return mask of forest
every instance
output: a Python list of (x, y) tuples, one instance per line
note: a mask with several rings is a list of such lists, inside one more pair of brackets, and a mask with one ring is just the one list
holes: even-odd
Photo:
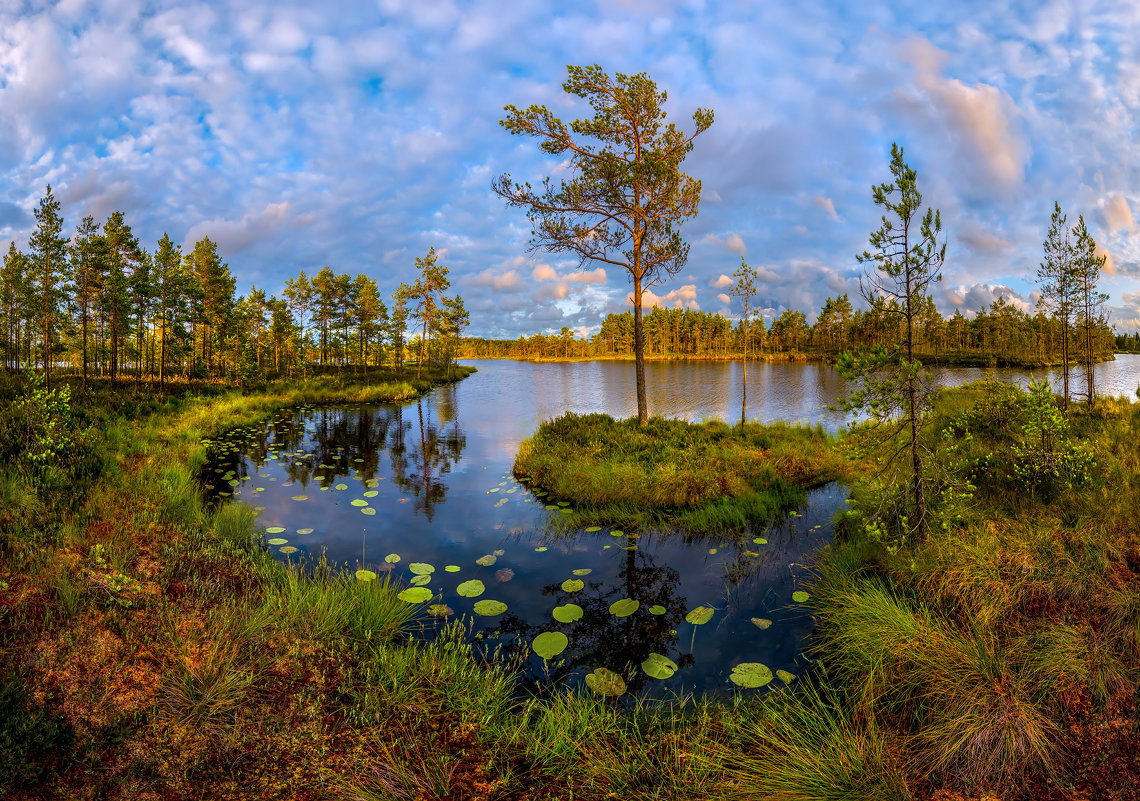
[[(655, 307), (644, 317), (647, 358), (725, 359), (741, 357), (745, 351), (753, 355), (834, 360), (842, 351), (898, 343), (904, 334), (896, 302), (879, 299), (866, 310), (854, 308), (846, 293), (825, 300), (812, 325), (802, 311), (788, 309), (772, 320), (760, 315), (747, 326), (716, 313), (696, 310)], [(916, 352), (929, 363), (1037, 367), (1062, 362), (1063, 322), (1040, 303), (1032, 315), (999, 297), (992, 305), (967, 318), (959, 309), (948, 319), (939, 313), (931, 296), (923, 299), (916, 334)], [(594, 336), (578, 337), (566, 326), (557, 334), (536, 334), (514, 340), (463, 338), (458, 352), (465, 358), (587, 359), (632, 357), (634, 351), (633, 314), (608, 314)], [(1101, 315), (1092, 320), (1094, 361), (1109, 359), (1114, 351), (1133, 352), (1140, 346), (1140, 334), (1115, 334)], [(1070, 344), (1076, 343), (1076, 332), (1070, 332)]]
[(185, 253), (165, 233), (152, 250), (143, 247), (121, 211), (113, 212), (100, 227), (90, 215), (81, 220), (71, 238), (66, 235), (59, 204), (49, 185), (35, 212), (37, 225), (25, 254), (11, 242), (0, 269), (0, 356), (11, 373), (26, 365), (42, 368), (47, 381), (57, 366), (82, 377), (84, 388), (90, 378), (106, 379), (112, 388), (122, 382), (207, 380), (239, 385), (262, 382), (269, 376), (303, 376), (309, 367), (402, 366), (411, 338), (416, 340), (413, 354), (421, 366), (427, 359), (449, 360), (469, 316), (461, 297), (442, 294), (450, 287), (447, 268), (439, 263), (434, 248), (416, 262), (417, 280), (398, 285), (387, 307), (375, 279), (363, 273), (352, 276), (324, 265), (311, 278), (303, 271), (286, 281), (280, 298), (254, 286), (245, 296), (236, 294), (236, 279), (211, 238), (202, 237)]

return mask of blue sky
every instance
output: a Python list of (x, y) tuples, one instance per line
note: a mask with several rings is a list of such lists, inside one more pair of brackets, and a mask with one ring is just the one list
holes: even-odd
[(510, 136), (498, 124), (504, 105), (545, 104), (566, 120), (587, 113), (560, 90), (567, 64), (599, 64), (609, 72), (648, 72), (669, 95), (670, 117), (688, 126), (695, 107), (713, 108), (717, 121), (697, 142), (685, 169), (703, 182), (702, 212), (682, 229), (692, 246), (687, 268), (653, 291), (651, 302), (732, 313), (723, 286), (743, 257), (762, 274), (761, 301), (770, 314), (792, 307), (813, 314), (827, 295), (858, 292), (858, 253), (879, 221), (869, 187), (887, 179), (890, 142), (903, 144), (928, 204), (940, 208), (948, 241), (947, 263), (934, 295), (942, 311), (971, 313), (1001, 295), (1018, 305), (1034, 304), (1034, 276), (1054, 199), (1074, 218), (1082, 213), (1110, 260), (1102, 284), (1117, 328), (1140, 330), (1137, 113), (1140, 109), (1140, 6), (1134, 3), (844, 2), (470, 2), (385, 0), (335, 5), (253, 0), (223, 4), (67, 0), (54, 4), (0, 0), (0, 241), (26, 245), (35, 205), (49, 182), (60, 199), (70, 231), (86, 213), (101, 219), (120, 208), (148, 248), (165, 232), (184, 244), (209, 234), (246, 292), (253, 283), (273, 293), (301, 269), (371, 274), (386, 294), (412, 276), (414, 259), (435, 245), (472, 313), (471, 335), (512, 337), (566, 326), (589, 332), (606, 312), (627, 309), (628, 276), (617, 268), (577, 270), (577, 260), (527, 254), (528, 222), (489, 191), (492, 178), (503, 172), (535, 182), (559, 167), (530, 141)]

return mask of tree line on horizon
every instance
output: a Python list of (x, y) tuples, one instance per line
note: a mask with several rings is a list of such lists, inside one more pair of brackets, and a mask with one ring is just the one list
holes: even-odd
[[(855, 309), (847, 294), (826, 298), (811, 325), (803, 311), (788, 309), (776, 316), (757, 315), (748, 322), (730, 320), (718, 312), (656, 307), (644, 316), (646, 357), (661, 359), (738, 359), (747, 351), (753, 357), (813, 358), (834, 361), (842, 351), (896, 345), (905, 334), (898, 312), (898, 301), (879, 298), (866, 309)], [(1000, 297), (970, 318), (958, 311), (946, 318), (937, 309), (930, 295), (919, 301), (915, 346), (920, 357), (930, 362), (1035, 367), (1063, 362), (1064, 325), (1040, 301), (1032, 314)], [(463, 338), (458, 351), (462, 358), (628, 358), (634, 353), (633, 314), (628, 311), (605, 316), (597, 333), (580, 338), (567, 326), (558, 333), (525, 335), (513, 340)], [(1116, 351), (1140, 349), (1140, 335), (1114, 335), (1102, 316), (1096, 317), (1092, 331), (1093, 358), (1100, 362)], [(1070, 346), (1075, 353), (1077, 332), (1069, 331)]]
[(96, 378), (107, 380), (112, 387), (125, 383), (207, 380), (245, 384), (275, 375), (302, 375), (312, 366), (358, 369), (389, 364), (402, 370), (409, 347), (417, 360), (417, 374), (428, 359), (451, 359), (469, 316), (461, 297), (444, 295), (449, 288), (448, 269), (440, 264), (434, 248), (416, 261), (417, 279), (397, 286), (388, 309), (372, 276), (337, 273), (326, 264), (310, 278), (304, 271), (286, 281), (280, 298), (254, 286), (246, 295), (236, 295), (236, 280), (210, 237), (202, 237), (185, 253), (165, 233), (152, 250), (143, 247), (121, 211), (114, 211), (101, 226), (88, 215), (68, 237), (59, 204), (49, 185), (34, 214), (37, 224), (23, 253), (12, 240), (0, 268), (0, 360), (10, 373), (28, 367), (39, 369), (50, 387), (52, 373), (62, 368), (81, 377), (83, 387)]

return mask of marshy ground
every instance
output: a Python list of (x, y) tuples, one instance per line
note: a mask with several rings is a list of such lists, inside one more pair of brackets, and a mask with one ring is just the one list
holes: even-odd
[[(4, 383), (0, 434), (0, 794), (10, 798), (683, 799), (1135, 798), (1140, 794), (1135, 687), (1140, 666), (1140, 406), (1110, 399), (1062, 414), (1042, 396), (991, 383), (942, 392), (924, 431), (937, 467), (933, 526), (920, 542), (909, 536), (894, 510), (899, 477), (862, 449), (859, 429), (836, 443), (818, 432), (754, 428), (736, 445), (727, 425), (662, 427), (658, 451), (635, 430), (619, 434), (632, 458), (667, 462), (668, 447), (707, 449), (692, 479), (637, 488), (617, 461), (595, 457), (579, 442), (561, 458), (595, 459), (597, 505), (645, 506), (600, 493), (608, 484), (627, 487), (674, 514), (685, 497), (715, 503), (720, 479), (702, 484), (696, 472), (717, 476), (747, 495), (767, 468), (745, 449), (766, 453), (780, 475), (845, 477), (853, 493), (837, 542), (819, 555), (809, 602), (818, 622), (814, 675), (748, 699), (686, 699), (622, 704), (593, 693), (523, 694), (510, 667), (479, 662), (455, 627), (427, 644), (403, 636), (414, 615), (393, 584), (285, 568), (265, 551), (251, 508), (238, 504), (206, 505), (197, 476), (208, 455), (202, 442), (295, 403), (413, 398), (444, 376), (419, 383), (380, 373), (364, 383), (325, 378), (257, 391), (75, 396), (65, 404), (17, 381)], [(552, 483), (558, 471), (535, 464), (525, 474)], [(576, 479), (562, 492), (595, 490)], [(613, 432), (624, 424), (597, 420)]]

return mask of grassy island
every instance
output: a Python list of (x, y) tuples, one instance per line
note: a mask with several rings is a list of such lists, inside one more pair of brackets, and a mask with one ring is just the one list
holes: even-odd
[(568, 413), (541, 425), (533, 436), (521, 444), (513, 472), (534, 487), (570, 504), (562, 522), (571, 526), (605, 524), (628, 527), (675, 526), (691, 533), (742, 531), (750, 524), (763, 522), (803, 501), (805, 489), (847, 475), (850, 467), (823, 429), (784, 425), (747, 424), (743, 429), (717, 421), (698, 423), (652, 418), (643, 429), (635, 418), (619, 421), (606, 414), (579, 415)]

